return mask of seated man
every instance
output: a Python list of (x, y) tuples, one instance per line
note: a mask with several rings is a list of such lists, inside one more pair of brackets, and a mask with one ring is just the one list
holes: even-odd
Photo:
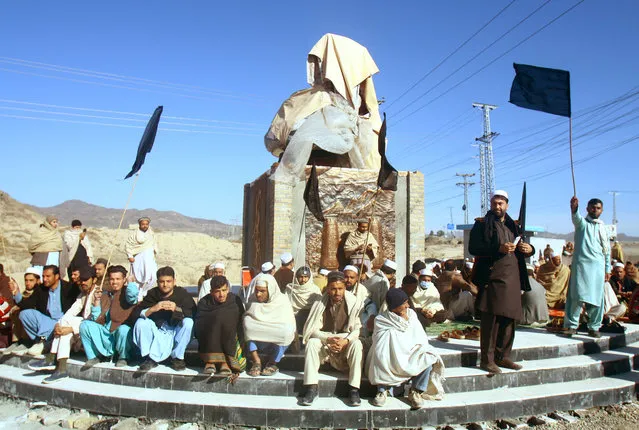
[(184, 360), (185, 351), (191, 339), (193, 324), (193, 316), (196, 306), (190, 294), (183, 288), (175, 285), (175, 273), (173, 268), (167, 266), (158, 269), (157, 276), (158, 286), (150, 289), (135, 312), (138, 317), (133, 329), (133, 342), (140, 350), (141, 355), (144, 361), (140, 366), (141, 371), (151, 370), (161, 362), (171, 357), (171, 367), (175, 370), (184, 370), (186, 366)]
[(549, 320), (548, 306), (546, 300), (546, 291), (542, 285), (534, 278), (534, 265), (526, 264), (531, 290), (529, 291), (523, 292), (521, 296), (522, 310), (523, 319), (519, 321), (520, 324), (529, 325), (545, 322)]
[(395, 276), (397, 265), (393, 260), (386, 259), (380, 269), (375, 272), (371, 278), (363, 283), (369, 291), (370, 297), (364, 301), (365, 310), (362, 314), (362, 336), (369, 336), (373, 333), (374, 320), (378, 313), (382, 311), (385, 305), (385, 300), (386, 294), (395, 284)]
[(548, 307), (552, 309), (564, 309), (566, 301), (571, 272), (569, 268), (562, 262), (562, 256), (551, 253), (550, 261), (541, 265), (537, 272), (537, 281), (546, 289), (546, 299)]
[[(244, 334), (252, 364), (248, 372), (249, 377), (261, 375), (270, 376), (278, 372), (278, 364), (288, 347), (294, 339), (296, 328), (295, 318), (292, 307), (287, 296), (281, 292), (275, 278), (269, 274), (259, 274), (255, 280), (255, 289), (245, 312), (243, 322)], [(263, 369), (258, 352), (268, 355), (268, 360)]]
[(424, 327), (428, 327), (433, 323), (440, 323), (446, 321), (446, 317), (447, 313), (439, 297), (439, 292), (434, 285), (430, 285), (425, 281), (419, 281), (425, 289), (417, 291), (417, 280), (414, 276), (406, 275), (402, 281), (402, 288), (408, 297), (410, 308), (416, 312), (420, 322)]
[(318, 272), (318, 274), (314, 279), (314, 283), (319, 287), (320, 291), (322, 291), (323, 292), (326, 287), (327, 283), (327, 276), (330, 272), (328, 269), (324, 268), (320, 268)]
[(432, 383), (434, 389), (429, 394), (443, 396), (443, 362), (432, 346), (429, 345), (428, 338), (419, 321), (416, 313), (409, 307), (409, 298), (402, 289), (390, 289), (386, 297), (387, 310), (376, 317), (373, 335), (373, 342), (368, 357), (368, 376), (370, 383), (377, 386), (377, 394), (372, 404), (379, 407), (384, 405), (390, 389), (394, 387), (399, 387), (407, 381), (411, 380), (411, 388), (407, 396), (412, 408), (417, 409), (423, 406), (423, 395)]
[(332, 367), (343, 372), (349, 371), (349, 383), (350, 387), (349, 400), (350, 405), (357, 406), (361, 404), (359, 389), (361, 382), (362, 361), (363, 347), (359, 338), (361, 326), (360, 314), (364, 304), (352, 293), (346, 290), (343, 272), (329, 272), (326, 292), (321, 300), (314, 303), (304, 329), (303, 340), (306, 345), (304, 373), (304, 385), (308, 388), (300, 404), (306, 406), (310, 406), (318, 395), (318, 374), (320, 365), (325, 362), (329, 362)]
[(80, 334), (83, 346), (88, 360), (83, 367), (88, 368), (100, 362), (100, 358), (107, 359), (116, 358), (116, 367), (125, 367), (133, 357), (135, 349), (132, 338), (133, 312), (138, 301), (138, 285), (132, 275), (127, 281), (127, 271), (122, 265), (110, 266), (106, 274), (110, 285), (102, 292), (96, 293), (92, 302), (91, 315), (80, 326)]
[(359, 281), (359, 269), (352, 265), (348, 265), (344, 267), (343, 271), (345, 282), (345, 286), (346, 290), (352, 293), (363, 303), (369, 298), (370, 294), (369, 290), (363, 285)]
[[(212, 277), (217, 276), (225, 276), (225, 265), (221, 262), (217, 262), (209, 266), (209, 267), (213, 276), (203, 281), (198, 293), (198, 301), (209, 294), (211, 291), (211, 287)], [(229, 283), (229, 289), (231, 286)]]
[(609, 282), (604, 282), (604, 315), (602, 319), (603, 324), (599, 331), (606, 332), (624, 332), (625, 330), (620, 324), (616, 323), (617, 319), (624, 316), (629, 308), (625, 303), (620, 303), (618, 298)]
[(373, 261), (379, 253), (379, 246), (376, 239), (372, 233), (369, 234), (369, 221), (366, 219), (361, 219), (357, 221), (357, 229), (349, 233), (344, 243), (344, 254), (346, 259), (350, 262), (354, 260), (359, 261), (366, 260)]
[(241, 340), (242, 317), (244, 313), (244, 307), (239, 297), (230, 292), (230, 283), (225, 276), (215, 275), (210, 280), (210, 293), (203, 297), (198, 302), (195, 323), (195, 335), (198, 340), (198, 348), (200, 357), (205, 364), (204, 373), (224, 375), (238, 374), (245, 370), (246, 362), (240, 344)]
[(60, 272), (58, 266), (48, 265), (43, 267), (43, 284), (35, 287), (33, 293), (25, 299), (19, 291), (13, 291), (15, 303), (21, 309), (19, 317), (29, 338), (36, 342), (28, 349), (27, 354), (37, 356), (42, 354), (44, 347), (44, 342), (51, 338), (55, 326), (58, 322), (74, 303), (80, 293), (78, 286), (74, 284), (70, 284), (60, 279)]
[[(22, 355), (26, 353), (32, 342), (25, 330), (19, 318), (20, 312), (20, 307), (14, 305), (11, 310), (10, 317), (12, 325), (12, 344), (1, 353), (7, 355), (12, 353), (16, 355)], [(41, 273), (37, 268), (30, 267), (25, 270), (24, 278), (25, 290), (21, 293), (23, 300), (31, 296), (38, 285), (40, 285)], [(12, 278), (9, 282), (9, 288), (12, 298), (17, 295), (20, 290), (18, 286)]]
[(415, 277), (415, 279), (419, 279), (419, 273), (421, 270), (426, 268), (426, 265), (424, 261), (420, 260), (416, 260), (412, 265), (411, 271), (410, 275)]
[(280, 256), (281, 266), (273, 275), (278, 283), (279, 286), (282, 293), (286, 293), (286, 286), (294, 281), (294, 274), (293, 270), (295, 265), (295, 262), (293, 256), (290, 252), (286, 252)]
[(309, 267), (303, 266), (296, 271), (295, 278), (297, 282), (288, 284), (286, 292), (294, 312), (296, 321), (297, 333), (302, 333), (304, 325), (308, 317), (311, 308), (314, 302), (322, 299), (322, 294), (319, 288), (315, 285), (311, 271)]
[(625, 267), (623, 263), (619, 262), (614, 264), (612, 271), (612, 275), (609, 282), (621, 303), (627, 303), (631, 297), (637, 286), (637, 283), (625, 274)]
[(448, 313), (447, 318), (462, 321), (467, 321), (472, 320), (474, 312), (475, 302), (475, 297), (477, 294), (477, 288), (470, 281), (469, 276), (466, 281), (461, 271), (456, 270), (455, 262), (449, 259), (444, 262), (444, 266), (439, 276), (435, 275), (432, 265), (420, 271), (419, 278), (421, 291), (427, 290), (422, 286), (422, 282), (426, 282), (429, 287), (435, 285), (440, 295), (440, 300)]
[(54, 336), (50, 352), (46, 354), (44, 358), (28, 365), (31, 370), (41, 371), (54, 370), (52, 374), (42, 380), (46, 384), (53, 383), (68, 378), (67, 367), (67, 361), (70, 355), (72, 343), (76, 345), (76, 350), (79, 350), (80, 340), (80, 324), (91, 315), (91, 305), (93, 301), (96, 289), (94, 284), (95, 278), (95, 272), (93, 268), (87, 265), (78, 269), (80, 272), (80, 282), (81, 294), (55, 326), (53, 332)]
[(109, 286), (109, 281), (107, 273), (106, 274), (107, 266), (108, 261), (104, 258), (98, 258), (93, 267), (96, 273), (96, 278), (95, 285), (105, 290), (107, 290)]

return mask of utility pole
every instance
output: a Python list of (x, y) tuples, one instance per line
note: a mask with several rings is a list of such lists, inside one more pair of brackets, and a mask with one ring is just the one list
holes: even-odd
[(612, 222), (615, 227), (617, 227), (618, 222), (616, 208), (616, 196), (621, 193), (618, 191), (609, 191), (609, 195), (610, 193), (613, 197), (613, 217)]
[(464, 223), (467, 224), (469, 223), (468, 210), (468, 188), (473, 185), (475, 185), (475, 182), (468, 182), (468, 178), (475, 176), (475, 173), (465, 173), (461, 174), (456, 172), (456, 176), (463, 177), (463, 182), (459, 182), (455, 185), (464, 187), (464, 203), (462, 209), (464, 212)]
[(496, 109), (497, 105), (492, 105), (480, 103), (473, 103), (472, 106), (483, 110), (483, 135), (475, 139), (479, 144), (480, 168), (481, 196), (481, 212), (486, 213), (490, 205), (490, 197), (495, 189), (495, 180), (494, 163), (492, 147), (492, 140), (499, 134), (491, 131), (489, 111)]
[(450, 231), (451, 235), (451, 237), (454, 237), (454, 228), (453, 211), (453, 207), (451, 206), (449, 206), (450, 216), (450, 224), (453, 225), (453, 229)]

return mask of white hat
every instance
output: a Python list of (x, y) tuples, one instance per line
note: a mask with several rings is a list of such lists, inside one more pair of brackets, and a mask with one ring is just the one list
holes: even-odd
[(261, 270), (263, 273), (267, 273), (272, 270), (275, 266), (270, 262), (266, 262), (261, 266)]
[(209, 269), (213, 270), (214, 269), (220, 269), (224, 270), (225, 269), (225, 265), (221, 262), (217, 262), (210, 265), (209, 264)]
[(259, 287), (257, 286), (262, 287), (268, 286), (266, 279), (257, 279), (254, 286)]
[(42, 270), (35, 267), (28, 267), (25, 271), (25, 275), (27, 274), (31, 274), (35, 275), (39, 277), (42, 277)]
[(507, 201), (509, 198), (508, 194), (506, 191), (502, 190), (496, 190), (492, 193), (491, 198), (491, 199), (496, 196), (500, 196), (505, 198)]
[(281, 263), (283, 265), (289, 264), (293, 259), (293, 255), (289, 252), (285, 252), (287, 253), (283, 253), (280, 257)]
[(325, 276), (326, 276), (331, 272), (328, 269), (322, 268), (319, 270), (319, 274)]
[(383, 264), (383, 266), (385, 266), (388, 268), (393, 270), (397, 270), (397, 263), (389, 259), (386, 259)]
[(420, 270), (419, 275), (421, 276), (425, 276), (436, 277), (432, 269), (432, 267), (427, 267), (427, 268)]
[(615, 263), (613, 267), (615, 268), (619, 267), (623, 268), (626, 266), (622, 263), (620, 262), (616, 262), (618, 263)]
[(527, 270), (532, 271), (534, 271), (534, 267), (533, 265), (528, 263), (527, 265), (526, 263), (526, 266)]
[(472, 269), (474, 265), (474, 263), (473, 262), (467, 261), (465, 264), (467, 268)]
[(343, 272), (350, 271), (352, 271), (358, 274), (359, 272), (358, 268), (352, 265), (348, 265), (344, 267)]

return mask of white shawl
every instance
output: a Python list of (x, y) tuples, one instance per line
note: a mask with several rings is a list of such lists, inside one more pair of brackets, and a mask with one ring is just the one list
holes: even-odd
[(599, 234), (599, 238), (602, 248), (604, 254), (610, 254), (610, 240), (607, 233), (604, 222), (599, 219), (593, 219), (589, 214), (586, 218), (587, 221), (595, 224), (599, 224), (598, 232)]
[(371, 384), (385, 386), (396, 386), (419, 374), (429, 366), (433, 366), (431, 373), (427, 394), (432, 395), (443, 395), (443, 380), (444, 364), (439, 355), (428, 342), (428, 337), (420, 323), (416, 314), (412, 309), (408, 309), (408, 321), (390, 311), (383, 312), (375, 318), (375, 326), (373, 334), (373, 342), (367, 358), (368, 378)]
[(313, 281), (312, 274), (306, 283), (302, 285), (295, 283), (289, 283), (286, 288), (286, 293), (292, 306), (294, 313), (301, 311), (299, 310), (309, 309), (316, 300), (321, 300), (322, 296), (321, 290), (319, 288)]
[(130, 258), (152, 247), (156, 253), (157, 251), (157, 246), (152, 228), (150, 226), (146, 232), (144, 232), (138, 228), (131, 232), (125, 243), (125, 254)]
[[(362, 325), (360, 319), (360, 315), (363, 309), (363, 302), (358, 299), (353, 293), (345, 290), (344, 297), (346, 304), (348, 315), (347, 333), (334, 334), (335, 337), (343, 337), (351, 340), (358, 339)], [(317, 337), (323, 326), (323, 316), (331, 298), (325, 293), (321, 300), (315, 302), (312, 307), (304, 327), (303, 334), (303, 343), (306, 344), (310, 338)]]
[(277, 282), (273, 276), (269, 274), (259, 274), (254, 280), (265, 280), (267, 283), (269, 297), (266, 303), (259, 303), (254, 292), (249, 299), (247, 311), (244, 315), (243, 323), (246, 341), (258, 341), (271, 343), (282, 346), (288, 346), (293, 341), (296, 329), (296, 323), (292, 307), (286, 295), (281, 293)]

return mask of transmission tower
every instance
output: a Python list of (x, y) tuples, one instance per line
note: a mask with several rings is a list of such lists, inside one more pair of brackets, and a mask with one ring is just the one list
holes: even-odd
[(490, 111), (497, 108), (497, 105), (492, 105), (480, 103), (473, 103), (473, 107), (480, 108), (483, 112), (483, 135), (475, 139), (479, 143), (481, 195), (481, 208), (482, 214), (488, 211), (490, 204), (490, 195), (495, 191), (495, 179), (494, 164), (492, 146), (492, 140), (499, 134), (491, 131), (490, 122)]
[(456, 176), (463, 177), (463, 182), (459, 182), (455, 185), (464, 187), (464, 204), (462, 208), (464, 212), (464, 223), (467, 224), (469, 223), (468, 216), (468, 188), (476, 183), (474, 182), (468, 182), (468, 178), (475, 176), (475, 173), (466, 173), (462, 174), (456, 173)]
[(618, 222), (616, 208), (616, 196), (621, 193), (618, 191), (609, 191), (609, 195), (610, 193), (613, 197), (613, 217), (612, 221), (613, 225), (617, 226)]

